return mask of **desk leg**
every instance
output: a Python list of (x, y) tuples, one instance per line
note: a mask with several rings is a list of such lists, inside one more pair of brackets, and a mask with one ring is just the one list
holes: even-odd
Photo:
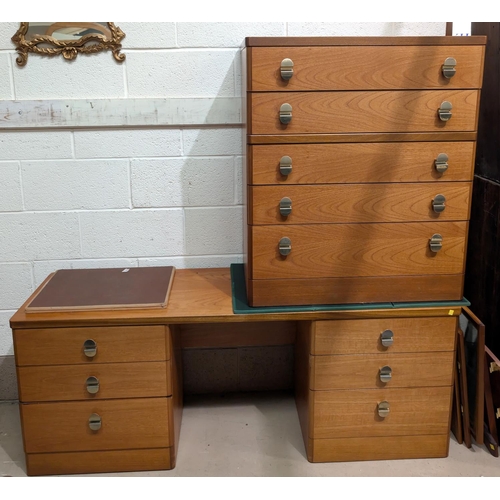
[(170, 339), (170, 344), (172, 347), (171, 361), (172, 371), (172, 394), (171, 415), (169, 415), (170, 427), (170, 441), (174, 444), (171, 448), (171, 468), (175, 467), (179, 441), (182, 417), (183, 405), (183, 388), (182, 365), (182, 357), (180, 337), (180, 330), (178, 326), (174, 325), (166, 326), (167, 343)]

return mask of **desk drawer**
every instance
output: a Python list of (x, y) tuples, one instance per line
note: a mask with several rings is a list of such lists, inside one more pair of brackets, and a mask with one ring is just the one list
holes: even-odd
[[(478, 88), (481, 86), (482, 72), (482, 63), (484, 48), (480, 46), (355, 46), (313, 47), (251, 47), (249, 90), (263, 91), (385, 89)], [(450, 78), (445, 78), (442, 69), (445, 60), (450, 57), (455, 58), (457, 63), (455, 75)], [(280, 70), (282, 60), (287, 58), (293, 60), (293, 76), (288, 80), (283, 79)]]
[[(407, 182), (462, 181), (472, 181), (475, 146), (473, 142), (404, 142), (394, 143), (380, 142), (374, 143), (255, 145), (249, 147), (249, 184), (257, 185), (264, 184), (293, 184), (360, 183)], [(280, 171), (280, 161), (283, 156), (290, 156), (292, 167), (289, 175), (282, 175)], [(447, 170), (440, 174), (436, 168), (436, 160), (441, 153), (447, 155)]]
[[(170, 358), (170, 344), (168, 327), (163, 326), (115, 326), (109, 327), (30, 329), (14, 329), (14, 339), (16, 362), (18, 366), (39, 365), (59, 365), (101, 363), (151, 361), (163, 361)], [(93, 340), (96, 346), (95, 356), (88, 357), (84, 352), (84, 343), (88, 340)], [(87, 353), (92, 354), (91, 350)]]
[[(172, 398), (148, 398), (146, 399), (133, 399), (31, 404), (20, 404), (26, 453), (38, 453), (80, 451), (97, 451), (150, 448), (164, 448), (172, 446), (169, 436), (169, 407)], [(99, 430), (90, 430), (89, 419), (94, 413), (101, 417), (101, 426)]]
[(126, 398), (164, 397), (172, 395), (171, 372), (170, 360), (165, 362), (113, 363), (86, 365), (32, 366), (18, 368), (18, 384), (20, 396), (20, 400), (24, 403), (30, 402), (111, 399)]
[[(455, 346), (456, 328), (457, 322), (456, 317), (430, 317), (426, 318), (392, 318), (357, 320), (312, 321), (311, 344), (311, 354), (318, 355), (395, 353), (411, 353), (441, 351), (453, 351)], [(381, 343), (381, 333), (389, 329), (392, 333), (392, 345), (385, 347)]]
[[(310, 390), (355, 389), (395, 388), (414, 387), (439, 386), (450, 386), (452, 382), (454, 351), (444, 352), (401, 354), (394, 354), (390, 353), (369, 355), (350, 355), (310, 356)], [(381, 379), (381, 368), (388, 366), (392, 371), (390, 381), (384, 383)]]
[[(403, 132), (476, 131), (477, 111), (479, 90), (436, 90), (434, 91), (379, 91), (307, 92), (265, 93), (249, 94), (250, 110), (248, 134), (300, 134), (382, 132)], [(280, 107), (287, 102), (292, 108), (292, 117), (289, 125), (283, 125), (279, 120)], [(438, 110), (444, 101), (450, 102), (453, 106), (451, 119), (445, 122), (439, 119)]]
[[(451, 387), (422, 387), (411, 389), (377, 389), (365, 390), (309, 391), (312, 399), (313, 415), (310, 438), (331, 438), (441, 434), (448, 432), (452, 388)], [(384, 417), (379, 416), (378, 404), (386, 401), (389, 405), (389, 414)]]
[[(421, 223), (337, 224), (249, 226), (252, 236), (252, 279), (305, 278), (324, 278), (333, 277), (376, 276), (461, 274), (463, 270), (467, 222), (425, 222)], [(436, 252), (430, 251), (430, 241), (434, 234), (442, 235), (442, 248)], [(280, 240), (284, 245), (282, 238), (289, 238), (291, 251), (285, 256), (280, 254)]]
[(431, 183), (409, 184), (343, 184), (296, 186), (258, 186), (249, 188), (249, 199), (252, 200), (248, 223), (256, 225), (277, 224), (347, 223), (366, 222), (408, 222), (440, 220), (468, 220), (469, 210), (471, 183), (448, 182), (439, 184)]

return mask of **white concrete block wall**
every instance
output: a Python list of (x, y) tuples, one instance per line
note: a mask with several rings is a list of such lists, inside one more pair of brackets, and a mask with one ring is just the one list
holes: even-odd
[[(13, 354), (9, 318), (49, 273), (61, 268), (119, 267), (173, 265), (180, 267), (227, 267), (231, 262), (242, 262), (242, 135), (240, 126), (173, 127), (16, 130), (0, 131), (0, 357)], [(127, 58), (123, 64), (116, 63), (109, 52), (86, 57), (81, 55), (74, 61), (30, 55), (26, 66), (20, 69), (15, 62), (16, 53), (10, 40), (19, 24), (0, 22), (0, 100), (12, 100), (172, 97), (239, 97), (241, 85), (241, 68), (237, 51), (246, 36), (445, 35), (445, 23), (288, 23), (284, 22), (208, 23), (116, 23), (127, 34), (122, 46)]]

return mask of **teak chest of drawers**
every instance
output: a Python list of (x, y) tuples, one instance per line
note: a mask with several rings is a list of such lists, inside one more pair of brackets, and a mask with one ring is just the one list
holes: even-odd
[(246, 163), (246, 193), (245, 261), (248, 298), (251, 306), (455, 300), (463, 297), (463, 283), (485, 37), (450, 37), (278, 38), (247, 38), (243, 48)]
[(228, 269), (186, 269), (176, 271), (167, 309), (27, 313), (23, 305), (11, 319), (17, 368), (22, 430), (28, 475), (36, 475), (169, 469), (175, 466), (182, 414), (182, 382), (181, 351), (184, 327), (192, 334), (198, 326), (200, 334), (232, 329), (237, 340), (243, 325), (248, 332), (253, 322), (260, 336), (272, 336), (285, 325), (291, 342), (295, 342), (295, 388), (297, 408), (308, 459), (313, 462), (444, 457), (448, 454), (455, 341), (461, 307), (430, 306), (426, 307), (268, 313), (234, 314), (232, 309), (231, 284)]

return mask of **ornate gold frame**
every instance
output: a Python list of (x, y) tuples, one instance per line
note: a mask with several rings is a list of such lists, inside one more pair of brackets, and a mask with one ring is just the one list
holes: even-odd
[[(79, 53), (88, 54), (95, 53), (106, 50), (111, 50), (116, 61), (122, 63), (125, 59), (125, 55), (120, 53), (122, 47), (121, 42), (125, 36), (121, 29), (110, 22), (107, 23), (111, 35), (111, 39), (99, 34), (89, 34), (84, 36), (77, 40), (62, 41), (58, 40), (51, 36), (43, 35), (38, 36), (29, 41), (25, 37), (29, 26), (29, 22), (22, 22), (19, 29), (11, 39), (16, 46), (16, 50), (19, 54), (16, 61), (19, 66), (24, 66), (27, 62), (29, 52), (47, 56), (56, 56), (60, 54), (67, 60), (74, 60)], [(39, 47), (38, 45), (43, 43), (51, 45), (54, 47)], [(90, 45), (86, 45), (90, 42), (95, 42)]]

